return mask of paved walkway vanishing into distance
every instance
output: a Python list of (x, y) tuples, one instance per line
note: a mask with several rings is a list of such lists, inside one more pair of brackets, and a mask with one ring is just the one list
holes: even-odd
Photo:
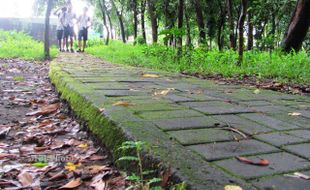
[[(174, 176), (189, 183), (192, 189), (207, 190), (217, 190), (224, 189), (225, 185), (233, 184), (241, 186), (243, 189), (310, 190), (310, 181), (292, 176), (295, 171), (310, 176), (310, 97), (292, 95), (236, 85), (227, 85), (177, 74), (154, 71), (148, 69), (112, 64), (85, 54), (63, 54), (59, 55), (51, 65), (50, 76), (57, 89), (70, 104), (80, 117), (89, 122), (92, 130), (113, 151), (119, 142), (127, 139), (132, 139), (144, 141), (150, 144), (152, 155), (164, 163), (171, 166)], [(262, 159), (268, 160), (269, 166), (260, 166), (248, 164), (237, 160), (237, 156), (245, 157), (256, 162)], [(126, 135), (117, 134), (121, 132)]]

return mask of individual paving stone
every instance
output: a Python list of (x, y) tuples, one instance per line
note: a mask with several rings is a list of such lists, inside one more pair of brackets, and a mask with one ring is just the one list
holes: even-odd
[(287, 123), (282, 121), (265, 115), (260, 113), (254, 113), (252, 114), (240, 114), (240, 116), (246, 118), (255, 122), (271, 128), (274, 129), (278, 130), (282, 130), (295, 129), (300, 127), (293, 124)]
[(285, 149), (289, 151), (291, 151), (291, 152), (308, 159), (310, 160), (310, 143), (306, 143), (304, 144), (290, 145), (283, 147)]
[(215, 160), (223, 159), (236, 156), (250, 155), (257, 154), (268, 153), (277, 151), (280, 150), (276, 148), (267, 144), (254, 140), (244, 140), (240, 141), (218, 143), (214, 143), (197, 145), (189, 146), (189, 148), (195, 151), (201, 155), (206, 159), (210, 161)]
[(164, 99), (168, 99), (173, 101), (176, 102), (183, 102), (194, 101), (194, 99), (182, 96), (175, 94), (168, 94), (168, 95), (163, 97)]
[[(252, 182), (254, 185), (262, 190), (309, 190), (310, 188), (310, 180), (308, 180), (297, 178), (281, 175), (279, 176), (270, 177), (254, 180)], [(306, 175), (310, 175), (310, 172), (300, 172)]]
[(135, 112), (155, 111), (175, 110), (180, 110), (185, 109), (185, 107), (175, 104), (160, 103), (148, 103), (147, 101), (143, 104), (133, 104), (133, 105), (128, 107), (129, 109), (134, 111)]
[(259, 135), (255, 135), (254, 138), (258, 139), (265, 142), (269, 143), (276, 146), (280, 146), (289, 144), (296, 143), (305, 142), (305, 139), (290, 135), (283, 132), (274, 132), (276, 133), (263, 134)]
[(273, 114), (276, 113), (281, 113), (285, 112), (290, 113), (288, 112), (293, 112), (293, 109), (289, 107), (283, 106), (274, 105), (272, 106), (252, 106), (251, 108), (255, 110), (256, 112), (269, 113)]
[(177, 140), (183, 145), (189, 145), (207, 143), (211, 143), (225, 141), (234, 140), (234, 137), (238, 137), (242, 138), (240, 136), (234, 133), (225, 130), (212, 128), (213, 129), (198, 129), (188, 130), (174, 131), (168, 132), (169, 134)]
[(242, 105), (250, 106), (269, 106), (273, 105), (273, 104), (267, 101), (259, 100), (255, 101), (246, 101), (238, 102)]
[(209, 116), (210, 117), (205, 116), (205, 117), (184, 118), (179, 118), (160, 120), (156, 120), (152, 122), (157, 125), (160, 128), (166, 131), (176, 130), (187, 129), (201, 128), (214, 127), (219, 127), (217, 126), (222, 125), (224, 124), (220, 122)]
[(256, 156), (246, 157), (251, 160), (267, 159), (269, 162), (269, 166), (257, 166), (248, 164), (241, 162), (234, 158), (234, 159), (225, 160), (214, 162), (214, 163), (227, 171), (231, 172), (232, 174), (240, 177), (246, 179), (251, 179), (264, 176), (290, 172), (302, 169), (310, 168), (310, 162), (306, 160), (285, 152), (280, 153), (264, 154)]
[(253, 110), (245, 107), (240, 106), (225, 102), (215, 101), (211, 101), (207, 102), (188, 102), (181, 104), (196, 110), (203, 112), (207, 114), (212, 114), (216, 115), (221, 114), (243, 113), (253, 112)]
[(270, 116), (276, 118), (285, 122), (300, 126), (300, 127), (310, 129), (310, 119), (305, 118), (300, 116), (289, 116), (289, 113), (297, 112), (299, 111), (293, 110), (295, 111), (281, 113), (275, 114), (270, 114)]
[(306, 140), (309, 140), (310, 142), (310, 130), (295, 130), (287, 132), (288, 134), (302, 138)]
[(198, 112), (191, 110), (174, 110), (172, 111), (160, 111), (146, 112), (139, 114), (140, 117), (149, 120), (165, 119), (174, 118), (182, 118), (195, 117), (199, 117), (204, 116), (204, 115)]
[(245, 133), (252, 135), (254, 135), (260, 133), (264, 133), (273, 131), (273, 129), (266, 127), (257, 123), (241, 117), (237, 115), (214, 115), (216, 116), (212, 116), (219, 121), (223, 122), (231, 127), (233, 127), (242, 131)]
[(138, 91), (122, 90), (95, 90), (95, 92), (99, 92), (104, 94), (106, 96), (111, 97), (128, 96), (141, 96), (146, 95), (146, 92)]
[(197, 94), (194, 92), (189, 92), (183, 95), (186, 97), (191, 98), (196, 101), (219, 101), (220, 99), (220, 98), (207, 95), (202, 94), (201, 95), (198, 91)]

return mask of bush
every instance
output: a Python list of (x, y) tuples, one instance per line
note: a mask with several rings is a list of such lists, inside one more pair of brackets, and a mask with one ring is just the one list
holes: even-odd
[(269, 52), (253, 51), (245, 52), (244, 58), (244, 62), (241, 66), (237, 66), (236, 63), (238, 59), (238, 56), (236, 52), (232, 50), (226, 50), (222, 52), (215, 50), (207, 51), (203, 48), (199, 48), (191, 50), (183, 50), (184, 54), (181, 58), (176, 57), (176, 49), (160, 45), (138, 45), (134, 46), (117, 41), (112, 41), (109, 46), (105, 46), (99, 45), (90, 47), (86, 51), (89, 53), (114, 63), (121, 64), (126, 64), (135, 66), (139, 66), (175, 72), (182, 72), (197, 73), (209, 75), (221, 75), (225, 77), (233, 77), (256, 76), (259, 78), (265, 78), (274, 79), (281, 82), (294, 83), (300, 83), (309, 84), (310, 80), (310, 58), (306, 51), (302, 51), (298, 53), (284, 54), (279, 51), (274, 51), (271, 55)]
[[(44, 58), (44, 46), (42, 42), (35, 41), (32, 37), (26, 34), (21, 32), (11, 31), (6, 31), (0, 30), (0, 58), (20, 58), (28, 60), (43, 60)], [(51, 57), (55, 57), (57, 53), (57, 49), (55, 47), (51, 48)]]

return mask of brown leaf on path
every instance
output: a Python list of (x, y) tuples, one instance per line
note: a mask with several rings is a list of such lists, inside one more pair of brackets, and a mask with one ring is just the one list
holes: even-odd
[(110, 179), (107, 181), (108, 187), (112, 188), (110, 189), (117, 188), (124, 188), (126, 184), (125, 182), (125, 178), (121, 176), (120, 176)]
[(30, 186), (33, 182), (33, 178), (31, 174), (26, 171), (22, 171), (17, 177), (20, 182), (23, 186), (24, 187)]
[(224, 188), (224, 190), (243, 190), (240, 186), (234, 185), (226, 185)]
[(240, 157), (238, 156), (235, 158), (241, 162), (253, 165), (260, 166), (267, 166), (269, 165), (269, 161), (265, 159), (260, 159), (260, 161), (258, 162), (253, 161), (248, 159), (249, 158), (244, 157)]
[(103, 171), (112, 170), (111, 168), (107, 166), (93, 165), (91, 166), (89, 166), (84, 169), (85, 170), (91, 174), (98, 174), (98, 173)]
[(172, 175), (172, 170), (170, 166), (168, 169), (162, 172), (161, 176), (162, 180), (160, 182), (160, 186), (163, 187), (163, 188), (167, 186), (169, 180)]
[(49, 181), (53, 181), (61, 179), (67, 178), (67, 175), (63, 172), (65, 171), (61, 171), (57, 173), (49, 178), (48, 179)]
[(81, 179), (79, 178), (78, 178), (71, 180), (71, 181), (64, 185), (57, 189), (73, 189), (81, 185), (82, 183)]
[(155, 96), (166, 96), (172, 91), (176, 89), (172, 88), (167, 88), (169, 89), (161, 90), (157, 90), (152, 94)]
[(92, 161), (97, 161), (107, 159), (107, 156), (93, 155), (89, 157), (89, 160)]
[(298, 112), (291, 112), (293, 113), (288, 113), (289, 116), (301, 116), (302, 114)]
[(106, 184), (102, 179), (99, 180), (91, 183), (90, 187), (94, 188), (96, 190), (105, 190)]
[(159, 78), (159, 75), (155, 74), (143, 74), (142, 77), (147, 78)]
[(35, 150), (33, 151), (40, 152), (50, 149), (49, 148), (51, 147), (45, 146), (47, 147), (36, 147), (32, 148)]
[(0, 159), (7, 158), (11, 158), (12, 159), (17, 157), (17, 155), (15, 154), (4, 153), (0, 153)]
[(129, 102), (124, 102), (121, 101), (114, 103), (113, 106), (120, 106), (127, 107), (131, 105)]
[(57, 111), (59, 109), (60, 105), (61, 104), (57, 103), (55, 104), (51, 104), (36, 111), (32, 112), (26, 114), (26, 116), (34, 116), (47, 115), (51, 113), (53, 113)]

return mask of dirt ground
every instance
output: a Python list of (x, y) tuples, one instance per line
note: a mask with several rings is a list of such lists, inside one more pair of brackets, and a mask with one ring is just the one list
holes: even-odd
[(4, 188), (9, 189), (56, 189), (60, 188), (73, 189), (124, 189), (126, 185), (126, 181), (119, 171), (113, 167), (109, 151), (96, 144), (82, 128), (78, 122), (69, 114), (68, 107), (60, 101), (57, 94), (48, 79), (48, 62), (37, 62), (25, 61), (17, 59), (0, 59), (0, 189)]

